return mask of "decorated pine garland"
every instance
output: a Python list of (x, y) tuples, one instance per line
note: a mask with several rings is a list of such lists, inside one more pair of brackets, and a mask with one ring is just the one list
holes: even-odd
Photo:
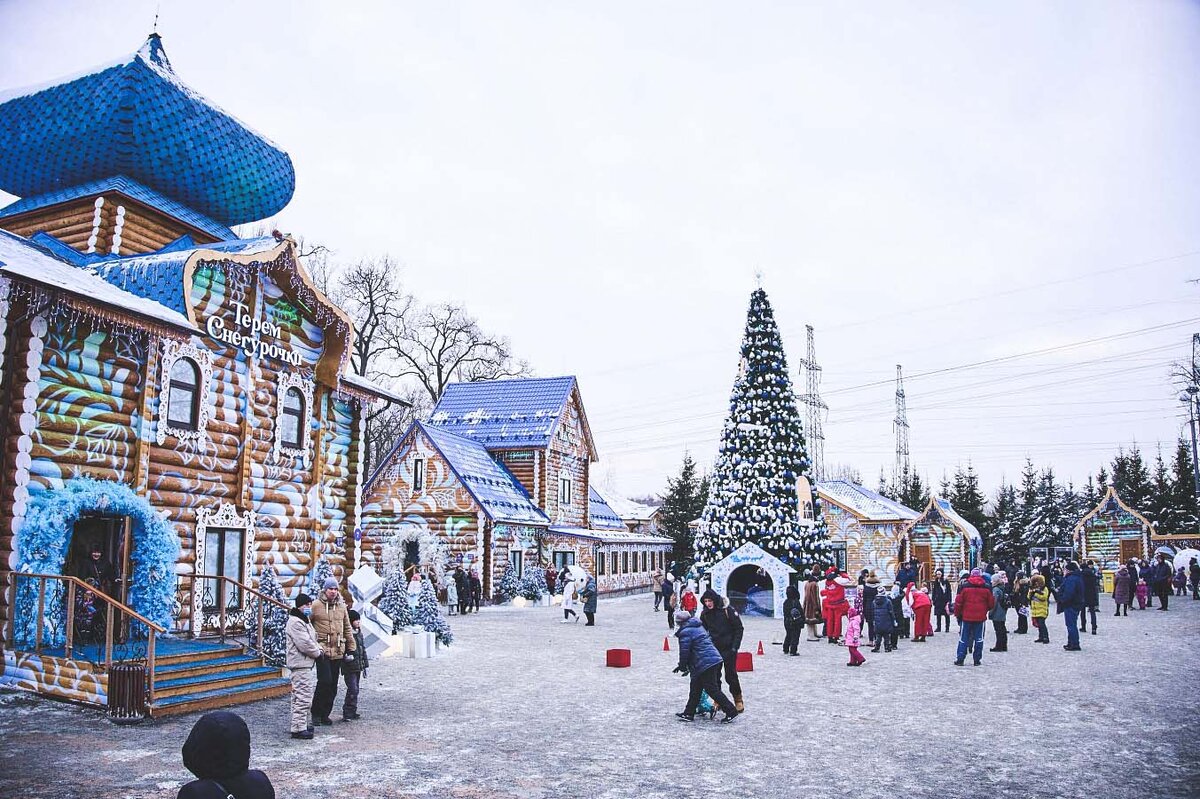
[[(25, 518), (16, 536), (19, 563), (17, 571), (27, 573), (62, 574), (67, 558), (75, 523), (84, 513), (95, 512), (131, 518), (133, 550), (130, 555), (133, 570), (126, 602), (133, 610), (168, 630), (172, 628), (172, 611), (176, 590), (175, 568), (179, 555), (178, 537), (171, 526), (147, 500), (123, 484), (86, 478), (72, 478), (60, 488), (43, 490), (31, 496)], [(14, 616), (14, 641), (33, 643), (37, 624), (38, 587), (34, 580), (20, 580)], [(47, 608), (43, 632), (44, 644), (54, 647), (65, 642), (65, 630), (57, 618), (49, 618), (52, 610)], [(147, 634), (141, 625), (132, 625), (131, 631), (137, 638)]]

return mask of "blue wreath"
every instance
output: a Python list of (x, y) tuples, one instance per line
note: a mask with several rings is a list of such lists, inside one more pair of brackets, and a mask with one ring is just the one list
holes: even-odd
[[(60, 489), (47, 489), (34, 494), (29, 501), (25, 518), (16, 536), (19, 559), (18, 572), (61, 574), (64, 568), (75, 523), (83, 513), (98, 511), (131, 518), (133, 550), (130, 556), (133, 566), (127, 602), (133, 609), (153, 622), (170, 630), (176, 590), (175, 569), (180, 547), (176, 533), (147, 500), (123, 484), (83, 477), (67, 480)], [(16, 599), (14, 641), (32, 644), (36, 628), (38, 587), (34, 580), (21, 580)], [(65, 630), (51, 618), (48, 608), (43, 631), (43, 644), (56, 646), (65, 643)], [(134, 633), (145, 636), (145, 630)]]

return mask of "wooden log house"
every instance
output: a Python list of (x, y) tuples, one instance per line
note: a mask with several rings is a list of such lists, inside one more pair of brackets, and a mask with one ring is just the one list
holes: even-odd
[(596, 460), (596, 450), (575, 377), (462, 382), (448, 386), (428, 421), (414, 423), (368, 481), (364, 492), (363, 555), (382, 569), (385, 547), (405, 545), (405, 561), (436, 568), (447, 564), (430, 562), (439, 557), (479, 572), (485, 597), (492, 598), (500, 579), (510, 562), (519, 575), (532, 566), (577, 564), (596, 577), (600, 593), (632, 592), (649, 588), (652, 571), (663, 568), (672, 541), (653, 534), (631, 532), (590, 483), (590, 464)]
[[(355, 566), (361, 510), (363, 423), (369, 403), (400, 400), (347, 370), (352, 328), (345, 314), (316, 289), (288, 236), (239, 239), (230, 227), (270, 217), (290, 201), (296, 177), (288, 154), (182, 84), (155, 34), (127, 60), (14, 95), (0, 105), (0, 189), (21, 198), (0, 211), (0, 511), (0, 628), (4, 634), (3, 684), (103, 706), (112, 664), (121, 660), (146, 665), (150, 713), (173, 713), (287, 692), (287, 683), (254, 652), (191, 640), (207, 633), (255, 633), (253, 614), (275, 606), (254, 592), (265, 569), (271, 568), (290, 597), (300, 590), (321, 558), (340, 576)], [(234, 671), (197, 665), (198, 660), (234, 663)]]
[(982, 537), (978, 530), (955, 511), (948, 500), (934, 496), (918, 517), (907, 522), (901, 531), (900, 552), (902, 561), (916, 559), (920, 565), (922, 580), (930, 580), (937, 569), (943, 569), (947, 579), (957, 580), (961, 571), (971, 569), (979, 565), (982, 552)]
[[(920, 515), (916, 511), (853, 482), (842, 480), (828, 480), (817, 483), (816, 492), (821, 502), (822, 515), (827, 524), (829, 538), (836, 566), (853, 576), (863, 569), (871, 569), (885, 584), (895, 579), (901, 556), (904, 527)], [(952, 577), (957, 579), (957, 570)]]
[(1153, 554), (1151, 549), (1152, 539), (1155, 546), (1168, 545), (1174, 548), (1185, 548), (1197, 542), (1196, 536), (1157, 534), (1151, 522), (1142, 514), (1124, 502), (1111, 484), (1101, 499), (1074, 527), (1072, 544), (1081, 558), (1095, 558), (1102, 570), (1112, 572), (1135, 557), (1146, 561)]

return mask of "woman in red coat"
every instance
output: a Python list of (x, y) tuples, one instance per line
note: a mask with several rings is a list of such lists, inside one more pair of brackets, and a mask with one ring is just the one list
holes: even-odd
[(823, 617), (825, 621), (827, 639), (830, 644), (838, 644), (841, 633), (842, 617), (846, 615), (849, 605), (845, 597), (845, 587), (839, 580), (839, 574), (831, 567), (826, 573), (826, 579), (825, 586), (821, 591)]
[(914, 616), (913, 642), (925, 642), (927, 636), (934, 634), (930, 621), (932, 602), (924, 588), (918, 590), (913, 583), (910, 583), (906, 590), (908, 601)]

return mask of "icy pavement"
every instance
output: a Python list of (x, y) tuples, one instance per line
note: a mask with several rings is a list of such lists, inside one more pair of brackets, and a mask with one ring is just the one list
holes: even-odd
[[(1032, 636), (1011, 635), (1008, 654), (985, 653), (982, 668), (951, 666), (955, 636), (938, 635), (926, 644), (902, 642), (897, 653), (871, 654), (862, 668), (846, 668), (846, 649), (802, 640), (799, 658), (781, 655), (782, 622), (749, 618), (743, 649), (756, 649), (761, 638), (766, 652), (742, 678), (748, 712), (730, 726), (704, 721), (686, 725), (673, 718), (686, 699), (687, 680), (671, 673), (677, 653), (662, 652), (666, 620), (645, 596), (601, 602), (597, 628), (559, 624), (555, 609), (488, 609), (479, 615), (451, 619), (457, 644), (434, 660), (381, 659), (372, 666), (361, 702), (364, 720), (319, 729), (313, 743), (288, 738), (286, 698), (240, 707), (252, 730), (254, 766), (268, 772), (281, 799), (380, 797), (856, 797), (984, 796), (1133, 798), (1200, 796), (1195, 685), (1200, 603), (1180, 597), (1166, 614), (1153, 609), (1117, 619), (1105, 603), (1098, 636), (1083, 636), (1084, 653), (1064, 653), (1062, 617), (1051, 617), (1052, 646), (1035, 645)], [(128, 728), (112, 726), (100, 713), (23, 695), (0, 694), (0, 797), (171, 797), (188, 776), (181, 764), (180, 747), (196, 715)], [(605, 669), (604, 650), (618, 645), (634, 650), (631, 669)]]

